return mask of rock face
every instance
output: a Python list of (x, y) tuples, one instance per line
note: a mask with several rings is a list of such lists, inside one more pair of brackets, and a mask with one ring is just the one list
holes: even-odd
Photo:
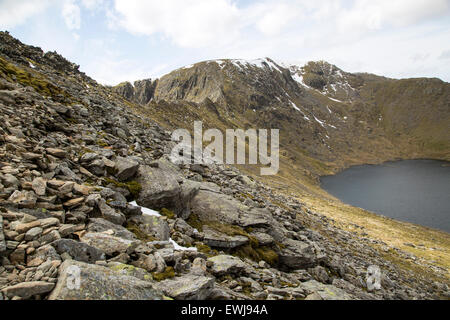
[[(122, 274), (121, 272), (110, 268), (69, 260), (61, 265), (59, 278), (56, 286), (49, 296), (49, 300), (147, 300), (159, 300), (163, 299), (163, 294), (156, 290), (154, 284), (150, 281), (144, 281), (132, 276)], [(79, 288), (73, 277), (79, 272)]]
[(134, 81), (134, 87), (131, 83), (127, 82), (122, 83), (114, 87), (113, 90), (127, 99), (135, 102), (139, 104), (144, 105), (150, 102), (154, 95), (155, 90), (158, 80), (145, 79), (145, 80)]

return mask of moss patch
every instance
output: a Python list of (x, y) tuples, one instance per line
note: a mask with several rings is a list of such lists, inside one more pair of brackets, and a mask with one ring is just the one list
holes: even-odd
[(165, 216), (169, 219), (175, 219), (175, 215), (174, 212), (165, 208), (162, 208), (160, 212), (161, 214)]
[(140, 229), (139, 226), (131, 222), (128, 222), (126, 226), (126, 229), (133, 233), (139, 240), (146, 242), (152, 241), (156, 241), (157, 240), (156, 238), (152, 236), (147, 234)]
[(161, 281), (167, 279), (176, 277), (175, 276), (175, 272), (173, 268), (173, 267), (168, 266), (170, 267), (166, 267), (165, 271), (160, 273), (156, 272), (152, 273), (153, 279), (156, 281)]
[(120, 182), (110, 178), (105, 178), (106, 182), (114, 185), (119, 188), (123, 188), (128, 190), (134, 198), (137, 198), (142, 188), (141, 184), (134, 180), (126, 182)]

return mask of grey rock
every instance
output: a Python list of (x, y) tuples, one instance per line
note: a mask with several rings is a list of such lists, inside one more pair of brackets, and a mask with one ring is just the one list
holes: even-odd
[(122, 226), (111, 222), (102, 218), (91, 218), (87, 226), (87, 230), (90, 232), (103, 232), (107, 231), (112, 230), (114, 236), (128, 240), (137, 240), (135, 235), (131, 232)]
[(56, 285), (53, 283), (41, 281), (33, 281), (31, 282), (24, 282), (2, 289), (2, 291), (7, 297), (11, 298), (17, 296), (22, 297), (20, 298), (26, 299), (36, 295), (40, 295), (45, 294), (51, 291)]
[(184, 275), (184, 276), (171, 279), (165, 280), (158, 283), (158, 288), (162, 291), (168, 296), (176, 300), (203, 300), (207, 299), (210, 295), (214, 286), (214, 278), (210, 277), (191, 275), (193, 274)]
[(318, 262), (318, 260), (313, 248), (310, 244), (305, 242), (289, 239), (287, 239), (285, 245), (287, 245), (279, 254), (279, 263), (283, 266), (289, 269), (303, 269), (315, 266)]
[(13, 193), (9, 198), (8, 200), (16, 204), (21, 208), (34, 208), (35, 205), (37, 201), (37, 197), (33, 191), (21, 191), (17, 190), (13, 192)]
[(27, 231), (25, 235), (25, 239), (26, 241), (30, 241), (36, 238), (40, 235), (42, 234), (43, 230), (41, 227), (35, 227)]
[(266, 227), (270, 226), (270, 214), (266, 209), (250, 208), (242, 203), (231, 197), (220, 193), (204, 190), (200, 190), (191, 201), (191, 210), (195, 212), (202, 221), (217, 221), (228, 224), (236, 224), (244, 227), (257, 226), (262, 226)]
[(207, 259), (212, 262), (213, 262), (213, 266), (211, 267), (211, 271), (214, 275), (219, 276), (230, 274), (241, 274), (246, 270), (247, 266), (242, 260), (237, 257), (226, 255), (218, 255)]
[(115, 176), (121, 181), (125, 181), (133, 177), (136, 173), (139, 167), (139, 163), (135, 161), (128, 158), (117, 157), (114, 168), (116, 172)]
[(46, 193), (46, 187), (47, 183), (46, 182), (43, 178), (39, 177), (36, 177), (32, 182), (32, 188), (36, 194), (36, 195), (40, 196), (44, 196)]
[[(85, 263), (72, 260), (67, 260), (60, 266), (60, 273), (57, 284), (49, 296), (49, 300), (161, 300), (165, 298), (162, 293), (156, 289), (154, 283), (149, 279), (148, 281), (142, 280), (134, 276), (123, 273), (124, 268), (118, 267), (108, 267)], [(79, 273), (80, 279), (79, 288), (73, 281), (74, 270)], [(74, 284), (74, 286), (67, 286), (68, 283)]]
[(306, 299), (309, 300), (353, 300), (354, 298), (353, 296), (347, 293), (343, 290), (334, 286), (335, 285), (329, 285), (323, 284), (314, 280), (311, 280), (300, 284), (300, 287), (305, 291), (307, 295)]
[(234, 236), (230, 236), (222, 233), (214, 229), (207, 226), (203, 226), (203, 233), (204, 235), (202, 241), (209, 246), (219, 248), (226, 248), (230, 249), (238, 247), (248, 243), (250, 241), (247, 237), (239, 235)]
[(126, 219), (125, 215), (120, 212), (117, 211), (109, 206), (104, 199), (100, 199), (98, 203), (98, 207), (104, 219), (105, 219), (114, 223), (118, 225), (122, 225), (125, 223)]
[(135, 223), (140, 230), (144, 233), (157, 238), (158, 240), (165, 241), (169, 240), (170, 236), (170, 229), (165, 219), (161, 218), (163, 217), (144, 215), (139, 216), (135, 216), (129, 219), (129, 221)]
[(178, 215), (183, 211), (183, 205), (181, 199), (181, 188), (178, 182), (178, 176), (169, 168), (161, 165), (157, 168), (145, 166), (140, 166), (137, 175), (137, 180), (142, 187), (142, 189), (136, 202), (141, 206), (158, 210), (164, 208), (171, 210)]
[(88, 232), (82, 236), (80, 240), (85, 243), (98, 249), (104, 253), (109, 256), (115, 256), (121, 253), (126, 253), (128, 254), (132, 252), (139, 242), (136, 241), (128, 240), (117, 237), (104, 233), (98, 233)]
[(85, 243), (77, 241), (70, 239), (60, 239), (50, 243), (56, 250), (59, 254), (66, 253), (70, 255), (74, 260), (80, 261), (88, 263), (94, 263), (99, 260), (105, 260), (105, 254), (100, 250)]

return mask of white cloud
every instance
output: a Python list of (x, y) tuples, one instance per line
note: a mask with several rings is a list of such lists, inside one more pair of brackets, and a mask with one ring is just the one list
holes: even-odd
[(90, 10), (94, 10), (100, 8), (104, 4), (104, 0), (81, 0), (82, 5), (87, 9)]
[(168, 1), (152, 0), (148, 1), (132, 0), (115, 0), (115, 8), (120, 16), (120, 24), (130, 32), (137, 34), (152, 35), (159, 33), (168, 38), (181, 47), (190, 47), (194, 48), (203, 47), (214, 44), (219, 45), (230, 43), (235, 40), (239, 33), (239, 11), (236, 6), (227, 0), (174, 0)]
[(5, 29), (10, 29), (14, 27), (22, 24), (28, 19), (44, 11), (48, 7), (51, 2), (50, 0), (43, 0), (39, 2), (39, 5), (36, 5), (36, 1), (32, 0), (2, 0), (0, 3), (0, 28)]
[(62, 14), (66, 25), (70, 30), (75, 30), (80, 29), (81, 25), (81, 12), (80, 7), (76, 4), (74, 0), (65, 0), (63, 4), (62, 10)]
[(392, 26), (397, 27), (402, 27), (417, 23), (429, 18), (442, 15), (449, 12), (450, 7), (449, 0), (379, 0), (375, 1), (367, 0), (356, 0), (354, 6), (347, 8), (343, 8), (336, 13), (338, 27), (341, 32), (356, 32), (363, 33), (369, 31), (373, 31)]

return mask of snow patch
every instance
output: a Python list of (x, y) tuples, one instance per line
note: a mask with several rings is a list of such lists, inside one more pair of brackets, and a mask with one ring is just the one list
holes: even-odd
[[(155, 216), (160, 217), (161, 215), (159, 212), (145, 207), (140, 206), (135, 202), (137, 201), (134, 201), (129, 203), (129, 204), (135, 206), (140, 207), (142, 212), (144, 215)], [(181, 246), (177, 243), (171, 238), (169, 240), (173, 245), (175, 250), (186, 251), (197, 251), (197, 248), (195, 247), (185, 247)]]

